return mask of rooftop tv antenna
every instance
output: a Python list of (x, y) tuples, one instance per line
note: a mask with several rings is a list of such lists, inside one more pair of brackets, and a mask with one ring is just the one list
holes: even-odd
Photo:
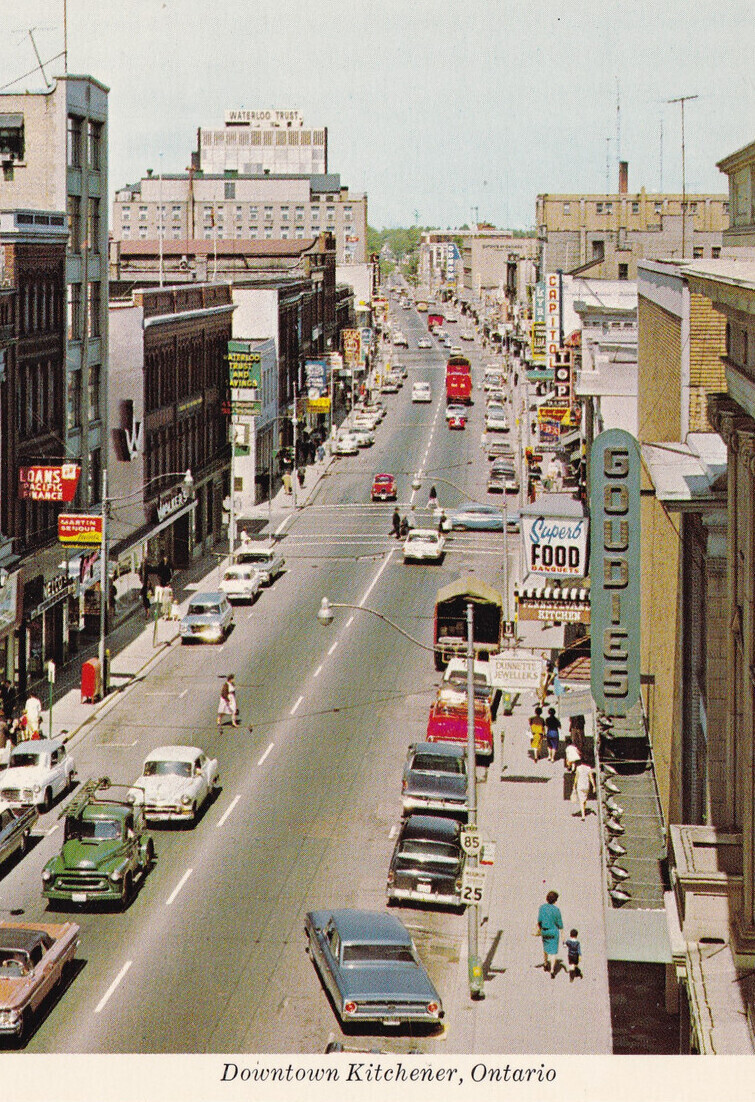
[(684, 112), (685, 102), (697, 99), (699, 95), (695, 94), (675, 98), (665, 101), (670, 104), (677, 103), (681, 104), (681, 140), (682, 162), (682, 249), (681, 254), (683, 260), (685, 256), (686, 201), (685, 147)]
[(42, 28), (34, 27), (27, 30), (28, 35), (31, 41), (34, 51), (39, 69), (41, 71), (45, 84), (45, 88), (50, 88), (51, 84), (46, 75), (41, 58), (36, 45), (33, 32), (36, 30), (49, 30), (52, 28)]

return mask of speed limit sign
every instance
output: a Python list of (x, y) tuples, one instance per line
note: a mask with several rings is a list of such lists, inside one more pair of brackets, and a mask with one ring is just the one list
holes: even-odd
[(479, 855), (482, 847), (482, 840), (479, 832), (476, 827), (471, 827), (467, 826), (462, 830), (460, 839), (462, 848), (467, 856), (474, 856)]
[(482, 900), (486, 878), (486, 870), (483, 868), (473, 868), (465, 867), (462, 875), (461, 902), (468, 905), (479, 904)]

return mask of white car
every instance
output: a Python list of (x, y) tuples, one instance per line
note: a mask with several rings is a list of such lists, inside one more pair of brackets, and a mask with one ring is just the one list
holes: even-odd
[(361, 429), (365, 429), (372, 432), (376, 427), (380, 420), (378, 414), (356, 413), (351, 422), (351, 430)]
[(192, 746), (169, 745), (156, 748), (146, 757), (142, 773), (129, 792), (130, 798), (143, 805), (145, 820), (154, 822), (179, 821), (193, 827), (201, 809), (215, 794), (219, 781), (218, 760), (208, 758), (200, 748)]
[(423, 337), (418, 340), (417, 345), (418, 349), (432, 349), (432, 343), (430, 339), (425, 337)]
[(413, 561), (432, 561), (439, 562), (443, 558), (445, 543), (445, 537), (435, 529), (414, 528), (409, 533), (403, 545), (403, 552), (404, 562)]
[(333, 454), (342, 456), (347, 455), (356, 455), (359, 451), (359, 445), (357, 440), (353, 433), (347, 432), (340, 433), (333, 442), (332, 447)]
[[(467, 660), (463, 658), (452, 658), (446, 667), (438, 694), (439, 698), (454, 703), (461, 703), (467, 700)], [(496, 692), (493, 686), (489, 661), (475, 659), (473, 665), (473, 673), (474, 695), (476, 699), (485, 700), (492, 708)]]
[(470, 330), (462, 330), (459, 334), (462, 340), (469, 341), (474, 341), (474, 332)]
[(246, 601), (253, 602), (262, 587), (262, 577), (259, 571), (249, 564), (235, 564), (226, 569), (219, 587), (221, 591), (225, 593), (229, 601)]
[(460, 417), (468, 417), (469, 413), (467, 407), (457, 404), (450, 403), (446, 408), (446, 420), (450, 421), (455, 418)]
[(413, 383), (411, 397), (413, 402), (432, 402), (432, 397), (431, 386), (429, 382), (424, 382), (421, 381)]
[(485, 427), (486, 431), (501, 431), (508, 432), (510, 427), (507, 415), (503, 406), (497, 403), (489, 403), (486, 410), (485, 417)]
[(354, 426), (351, 431), (357, 442), (360, 448), (372, 446), (375, 441), (375, 435), (372, 430), (361, 426)]
[(65, 743), (55, 739), (25, 740), (11, 750), (8, 769), (1, 774), (0, 799), (15, 808), (27, 805), (35, 805), (47, 812), (50, 808), (55, 798), (72, 788), (75, 782), (76, 770), (74, 759), (68, 754)]
[(393, 340), (393, 345), (408, 348), (408, 341), (405, 335), (399, 332), (394, 335)]

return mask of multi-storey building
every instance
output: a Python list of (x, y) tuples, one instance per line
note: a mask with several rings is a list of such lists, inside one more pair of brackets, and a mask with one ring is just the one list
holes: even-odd
[(610, 194), (539, 194), (536, 201), (536, 223), (541, 244), (540, 273), (560, 270), (572, 274), (586, 274), (593, 278), (634, 280), (637, 276), (637, 262), (642, 259), (689, 258), (714, 258), (720, 255), (724, 230), (728, 227), (729, 198), (724, 194), (655, 194), (646, 192), (628, 193), (627, 166), (622, 162), (618, 192)]
[(198, 133), (199, 168), (203, 173), (222, 174), (229, 172), (245, 175), (269, 173), (274, 174), (323, 174), (328, 173), (327, 128), (307, 128), (299, 111), (287, 109), (270, 109), (254, 110), (239, 109), (226, 111), (224, 129), (199, 128)]
[(75, 504), (86, 507), (100, 500), (104, 450), (106, 446), (106, 416), (108, 268), (107, 264), (108, 218), (107, 211), (108, 89), (93, 77), (68, 75), (55, 79), (49, 88), (35, 93), (0, 93), (0, 209), (66, 210), (69, 234), (66, 255), (66, 311), (67, 327), (65, 444), (67, 456), (81, 465), (82, 472)]
[(730, 222), (723, 234), (724, 254), (746, 256), (751, 259), (755, 257), (755, 141), (718, 162), (717, 167), (728, 176), (729, 190), (729, 210)]
[(198, 239), (209, 241), (250, 240), (309, 240), (326, 231), (334, 236), (338, 264), (359, 264), (367, 262), (367, 197), (363, 194), (351, 195), (337, 174), (208, 174), (197, 172), (157, 176), (149, 171), (140, 183), (117, 190), (113, 208), (113, 239), (117, 241), (158, 240), (161, 234), (166, 243)]

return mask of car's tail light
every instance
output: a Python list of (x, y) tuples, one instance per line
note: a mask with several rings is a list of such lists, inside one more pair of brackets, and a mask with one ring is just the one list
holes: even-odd
[(403, 778), (402, 783), (402, 792), (405, 792), (407, 787), (407, 780)]
[(344, 1003), (344, 1013), (348, 1014), (352, 1014), (356, 1012), (357, 1008), (357, 1003), (352, 1001)]
[(387, 883), (389, 886), (393, 884), (395, 879), (395, 874), (393, 870), (389, 870), (387, 879)]
[(439, 1004), (435, 1002), (431, 1002), (427, 1004), (427, 1012), (432, 1015), (437, 1015), (440, 1009)]

